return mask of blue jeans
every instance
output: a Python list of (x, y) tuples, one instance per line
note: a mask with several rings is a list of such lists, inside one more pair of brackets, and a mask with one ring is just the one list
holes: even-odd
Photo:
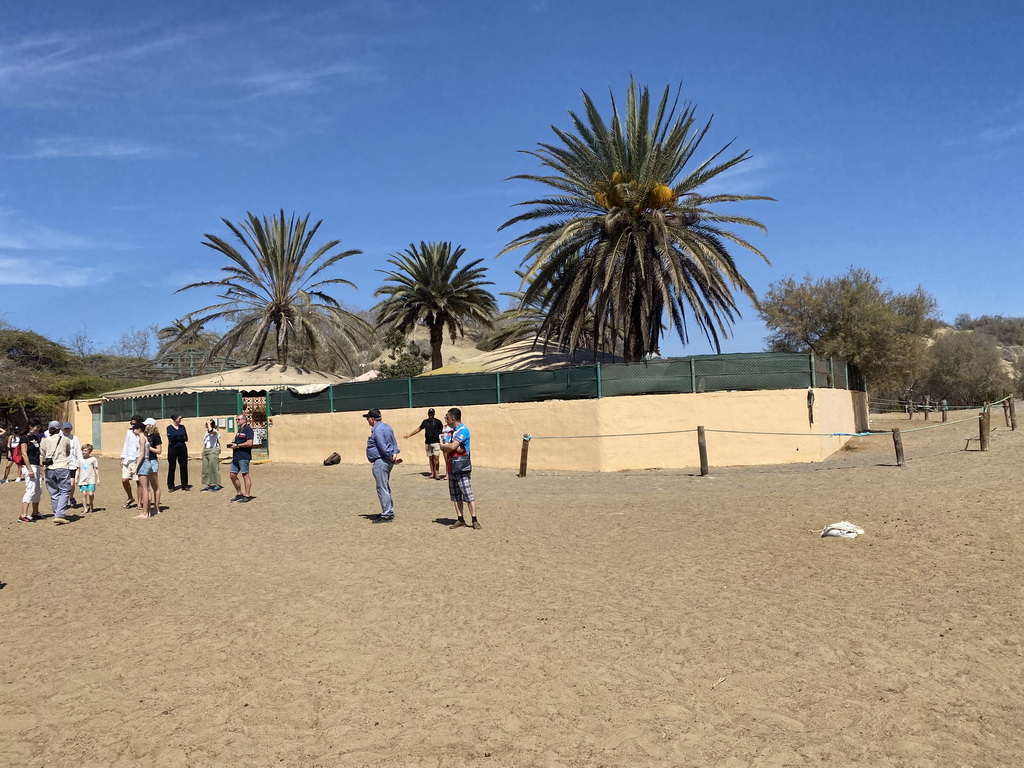
[(394, 509), (390, 486), (390, 476), (393, 466), (390, 462), (384, 459), (377, 459), (372, 464), (372, 470), (375, 481), (377, 494), (380, 502), (383, 517), (389, 517), (394, 515)]
[(71, 477), (68, 469), (58, 469), (48, 468), (46, 472), (46, 483), (50, 496), (55, 519), (65, 518), (71, 487)]

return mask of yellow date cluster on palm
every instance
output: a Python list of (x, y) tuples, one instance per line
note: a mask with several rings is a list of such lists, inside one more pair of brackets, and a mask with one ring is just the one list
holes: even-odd
[(637, 213), (646, 210), (660, 209), (669, 206), (676, 198), (675, 192), (665, 184), (657, 184), (646, 189), (641, 189), (640, 185), (628, 175), (615, 171), (608, 181), (599, 182), (594, 194), (595, 201), (603, 208), (607, 210), (630, 207)]

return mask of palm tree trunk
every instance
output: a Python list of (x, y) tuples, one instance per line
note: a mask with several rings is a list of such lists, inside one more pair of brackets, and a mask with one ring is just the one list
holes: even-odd
[(442, 321), (436, 321), (430, 325), (431, 369), (435, 370), (442, 367), (442, 360), (441, 349), (443, 341), (443, 336), (444, 326)]

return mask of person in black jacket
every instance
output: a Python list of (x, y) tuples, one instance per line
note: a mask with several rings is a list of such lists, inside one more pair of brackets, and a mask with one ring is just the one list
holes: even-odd
[(187, 447), (188, 437), (187, 431), (182, 422), (182, 414), (173, 414), (171, 418), (172, 424), (166, 428), (168, 443), (167, 455), (168, 467), (167, 483), (169, 492), (173, 492), (176, 488), (175, 483), (176, 467), (180, 467), (181, 490), (187, 491), (192, 489), (188, 481), (188, 451)]

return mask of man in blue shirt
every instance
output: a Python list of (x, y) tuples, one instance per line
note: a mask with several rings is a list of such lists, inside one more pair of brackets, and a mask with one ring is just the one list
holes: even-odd
[[(238, 432), (232, 442), (233, 454), (229, 475), (237, 495), (230, 502), (248, 503), (254, 498), (251, 494), (251, 480), (249, 471), (254, 441), (254, 432), (245, 413), (237, 417)], [(242, 479), (240, 483), (239, 474)]]
[[(448, 528), (455, 529), (467, 526), (479, 531), (482, 527), (477, 518), (477, 509), (472, 487), (471, 476), (472, 468), (471, 464), (470, 431), (463, 422), (460, 408), (450, 408), (445, 417), (446, 424), (453, 430), (447, 442), (441, 444), (441, 448), (448, 459), (448, 477), (450, 497), (456, 507), (457, 521)], [(468, 524), (464, 518), (464, 502), (470, 512), (471, 520)]]
[(380, 516), (372, 522), (377, 523), (388, 523), (394, 520), (394, 509), (390, 486), (390, 476), (393, 466), (403, 461), (398, 455), (400, 451), (392, 428), (383, 422), (379, 409), (373, 408), (363, 415), (371, 429), (367, 444), (366, 457), (371, 464), (377, 492), (382, 511)]

